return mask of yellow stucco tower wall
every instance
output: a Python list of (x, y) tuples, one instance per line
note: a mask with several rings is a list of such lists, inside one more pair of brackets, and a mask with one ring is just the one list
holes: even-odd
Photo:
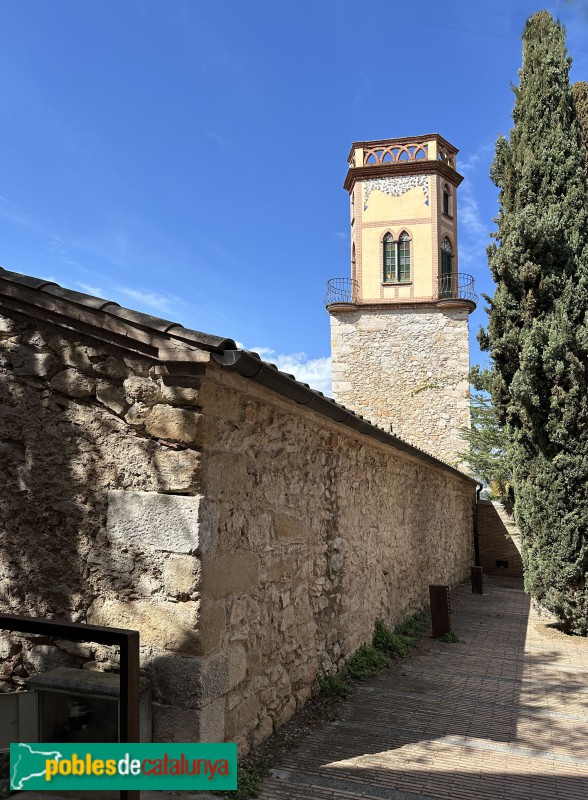
[(349, 156), (349, 170), (344, 184), (350, 195), (351, 238), (351, 278), (330, 280), (326, 304), (330, 314), (334, 399), (375, 423), (449, 463), (462, 463), (459, 454), (467, 448), (459, 430), (470, 425), (468, 384), (469, 356), (468, 314), (475, 308), (476, 298), (471, 277), (459, 272), (457, 230), (457, 189), (462, 179), (456, 168), (457, 149), (437, 134), (425, 136), (354, 143)]

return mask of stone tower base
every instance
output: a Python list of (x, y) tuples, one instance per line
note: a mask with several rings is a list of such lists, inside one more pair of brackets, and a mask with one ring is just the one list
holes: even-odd
[(333, 374), (333, 395), (335, 400), (399, 437), (449, 463), (456, 465), (464, 463), (459, 454), (467, 449), (459, 430), (470, 426), (469, 381), (468, 308), (462, 305), (393, 308), (373, 307), (363, 310), (357, 306), (345, 306), (330, 307)]

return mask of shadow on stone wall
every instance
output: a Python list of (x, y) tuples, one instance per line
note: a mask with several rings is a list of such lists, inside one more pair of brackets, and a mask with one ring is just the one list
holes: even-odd
[[(138, 547), (112, 547), (107, 537), (108, 489), (140, 486), (148, 480), (143, 462), (149, 464), (157, 443), (140, 437), (118, 416), (95, 401), (96, 386), (118, 387), (127, 371), (121, 357), (89, 342), (69, 346), (49, 328), (38, 330), (26, 322), (2, 317), (0, 323), (0, 609), (9, 613), (85, 622), (95, 598), (114, 596), (128, 601), (141, 594), (149, 597), (155, 567)], [(94, 661), (97, 669), (116, 669), (117, 650), (87, 643), (53, 642), (47, 638), (0, 634), (0, 680), (6, 689), (25, 685), (28, 676), (60, 666), (79, 666)]]

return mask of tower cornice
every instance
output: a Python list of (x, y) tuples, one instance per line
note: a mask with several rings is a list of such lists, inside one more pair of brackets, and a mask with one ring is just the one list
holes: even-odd
[(362, 166), (349, 168), (343, 187), (348, 191), (352, 190), (357, 180), (394, 176), (407, 176), (419, 174), (439, 174), (458, 187), (464, 178), (457, 171), (442, 161), (424, 160), (407, 161), (387, 163), (369, 164)]

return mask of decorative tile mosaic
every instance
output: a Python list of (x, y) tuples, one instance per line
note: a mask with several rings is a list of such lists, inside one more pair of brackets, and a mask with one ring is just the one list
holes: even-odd
[(413, 176), (397, 176), (371, 179), (365, 181), (364, 185), (365, 189), (364, 206), (365, 211), (368, 206), (368, 199), (371, 192), (376, 190), (392, 196), (399, 197), (411, 189), (417, 187), (422, 187), (425, 197), (425, 204), (429, 205), (428, 186), (428, 175), (415, 175)]

